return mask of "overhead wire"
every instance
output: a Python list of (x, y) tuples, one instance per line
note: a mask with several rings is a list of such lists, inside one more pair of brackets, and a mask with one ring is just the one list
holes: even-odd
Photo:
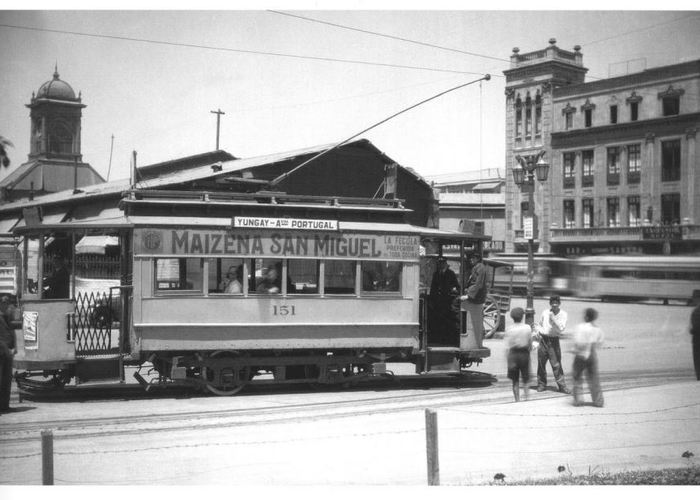
[(510, 62), (509, 59), (471, 52), (449, 47), (429, 43), (402, 37), (381, 33), (374, 31), (357, 28), (330, 22), (286, 12), (273, 10), (268, 10), (268, 12), (295, 18), (348, 30), (350, 30), (372, 35), (396, 40), (433, 48), (459, 53), (472, 56), (485, 58), (505, 62)]
[(45, 28), (41, 28), (0, 23), (0, 27), (23, 30), (63, 34), (88, 37), (155, 44), (161, 45), (211, 50), (259, 55), (330, 62), (336, 62), (403, 69), (409, 69), (461, 74), (483, 75), (483, 72), (463, 71), (444, 68), (434, 68), (422, 66), (405, 65), (350, 59), (345, 59), (274, 52), (243, 49), (179, 42), (172, 42), (160, 40), (115, 35), (111, 35)]

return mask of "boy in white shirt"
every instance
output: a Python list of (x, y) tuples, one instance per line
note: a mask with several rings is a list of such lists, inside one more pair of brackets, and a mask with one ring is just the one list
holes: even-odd
[(597, 349), (602, 344), (604, 336), (603, 331), (594, 324), (598, 314), (594, 308), (587, 308), (584, 312), (584, 322), (576, 327), (574, 334), (574, 354), (573, 371), (574, 387), (573, 394), (575, 407), (583, 405), (582, 396), (582, 379), (585, 371), (594, 406), (601, 407), (605, 404), (599, 380)]
[(532, 328), (527, 324), (521, 322), (524, 316), (524, 310), (518, 306), (512, 310), (510, 314), (515, 323), (506, 330), (504, 337), (504, 341), (508, 350), (507, 355), (508, 378), (512, 379), (512, 386), (515, 402), (520, 401), (520, 396), (519, 379), (521, 379), (524, 387), (524, 399), (528, 400), (529, 392), (528, 384), (530, 376), (530, 352), (532, 344)]
[(537, 388), (538, 393), (546, 390), (546, 381), (547, 377), (546, 368), (548, 360), (551, 366), (553, 374), (558, 387), (558, 391), (567, 394), (571, 393), (566, 384), (564, 372), (561, 363), (561, 356), (560, 339), (565, 333), (568, 317), (567, 313), (561, 307), (561, 298), (557, 295), (552, 295), (549, 300), (550, 308), (543, 311), (539, 322), (535, 326), (538, 336), (539, 345), (538, 349)]

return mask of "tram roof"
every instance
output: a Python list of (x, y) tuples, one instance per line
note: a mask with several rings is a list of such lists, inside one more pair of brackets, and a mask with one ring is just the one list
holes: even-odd
[[(138, 227), (214, 228), (219, 229), (232, 228), (232, 219), (228, 217), (185, 217), (134, 215), (126, 215), (117, 209), (109, 209), (104, 211), (97, 217), (83, 219), (62, 221), (54, 220), (48, 223), (26, 226), (22, 220), (15, 229), (19, 233), (45, 232), (58, 231), (79, 231), (109, 233), (117, 230)], [(390, 233), (416, 235), (446, 241), (457, 241), (466, 239), (481, 240), (489, 240), (490, 236), (475, 235), (453, 231), (449, 231), (412, 225), (407, 223), (386, 223), (343, 221), (338, 221), (338, 231), (344, 232)]]

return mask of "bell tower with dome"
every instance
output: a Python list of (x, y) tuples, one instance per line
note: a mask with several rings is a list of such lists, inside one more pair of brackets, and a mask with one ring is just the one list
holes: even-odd
[(0, 182), (0, 202), (7, 202), (69, 189), (78, 189), (84, 186), (105, 182), (103, 178), (87, 163), (83, 162), (81, 150), (81, 127), (82, 111), (85, 107), (80, 94), (76, 95), (72, 87), (61, 79), (56, 65), (52, 79), (41, 85), (36, 93), (32, 93), (30, 103), (26, 105), (30, 110), (30, 150), (27, 161), (12, 172)]
[(75, 93), (69, 84), (60, 79), (58, 71), (56, 66), (52, 79), (41, 85), (36, 95), (32, 95), (30, 104), (31, 130), (30, 158), (63, 158), (71, 161), (82, 160), (81, 150), (80, 146), (82, 109), (87, 106), (81, 102), (81, 96), (76, 97)]

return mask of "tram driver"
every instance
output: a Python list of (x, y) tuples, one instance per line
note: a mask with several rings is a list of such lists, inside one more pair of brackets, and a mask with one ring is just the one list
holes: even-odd
[(60, 299), (69, 298), (70, 280), (70, 276), (64, 259), (62, 255), (58, 254), (52, 258), (53, 270), (50, 276), (46, 277), (43, 282), (44, 288), (44, 293), (43, 297), (49, 299)]

